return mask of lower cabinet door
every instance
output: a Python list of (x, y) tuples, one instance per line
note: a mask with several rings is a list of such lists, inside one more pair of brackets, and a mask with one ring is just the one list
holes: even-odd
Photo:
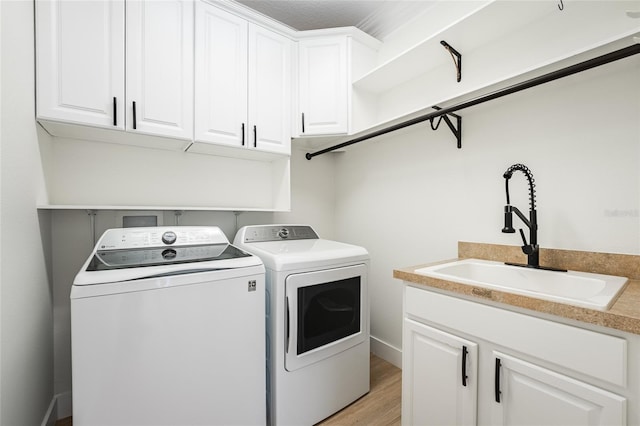
[(494, 399), (491, 425), (556, 425), (560, 426), (579, 425), (626, 425), (626, 399), (620, 396), (588, 384), (513, 357), (494, 351)]
[(475, 343), (406, 318), (403, 325), (402, 413), (402, 425), (474, 425), (476, 421), (478, 347)]

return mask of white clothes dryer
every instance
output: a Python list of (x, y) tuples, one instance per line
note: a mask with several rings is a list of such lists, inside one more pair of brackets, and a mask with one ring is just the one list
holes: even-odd
[(254, 425), (266, 423), (264, 310), (265, 304), (264, 267), (260, 259), (229, 244), (224, 234), (216, 227), (114, 228), (106, 231), (76, 277), (71, 290), (73, 423), (78, 426), (121, 425)]
[(261, 258), (266, 268), (267, 318), (267, 387), (268, 417), (271, 425), (312, 425), (328, 417), (351, 403), (369, 391), (369, 306), (367, 277), (369, 266), (369, 257), (365, 248), (320, 238), (309, 225), (259, 225), (243, 227), (238, 231), (234, 240), (235, 245)]

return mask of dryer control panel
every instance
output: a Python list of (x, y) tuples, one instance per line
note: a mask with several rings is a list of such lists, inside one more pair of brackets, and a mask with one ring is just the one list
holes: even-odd
[(249, 226), (245, 227), (241, 230), (242, 234), (242, 241), (245, 243), (250, 243), (276, 241), (310, 239), (319, 239), (319, 237), (312, 227), (307, 225), (259, 225), (255, 226)]

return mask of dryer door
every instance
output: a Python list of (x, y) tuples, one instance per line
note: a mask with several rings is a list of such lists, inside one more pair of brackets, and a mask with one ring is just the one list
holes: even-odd
[(289, 275), (285, 281), (287, 304), (287, 337), (285, 367), (286, 371), (292, 371), (327, 358), (365, 341), (368, 336), (368, 315), (367, 266), (362, 264), (345, 267)]

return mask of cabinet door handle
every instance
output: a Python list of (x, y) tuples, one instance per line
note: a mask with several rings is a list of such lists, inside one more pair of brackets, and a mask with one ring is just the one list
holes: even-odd
[(113, 97), (113, 126), (117, 126), (117, 101), (116, 97)]
[(463, 345), (462, 350), (462, 384), (465, 388), (467, 385), (467, 374), (466, 367), (468, 351), (467, 347)]
[(257, 129), (256, 125), (253, 126), (254, 140), (254, 147), (257, 147)]
[(242, 123), (241, 128), (242, 133), (242, 137), (241, 142), (242, 142), (242, 146), (245, 146), (245, 123)]
[(302, 122), (302, 133), (305, 133), (305, 116), (304, 111), (302, 114), (301, 112)]
[(136, 102), (134, 101), (132, 102), (133, 114), (133, 129), (135, 130), (137, 127), (136, 108)]
[(497, 357), (495, 360), (495, 382), (494, 386), (495, 400), (498, 403), (502, 402), (501, 401), (500, 394), (501, 396), (500, 385), (500, 378), (501, 360)]

